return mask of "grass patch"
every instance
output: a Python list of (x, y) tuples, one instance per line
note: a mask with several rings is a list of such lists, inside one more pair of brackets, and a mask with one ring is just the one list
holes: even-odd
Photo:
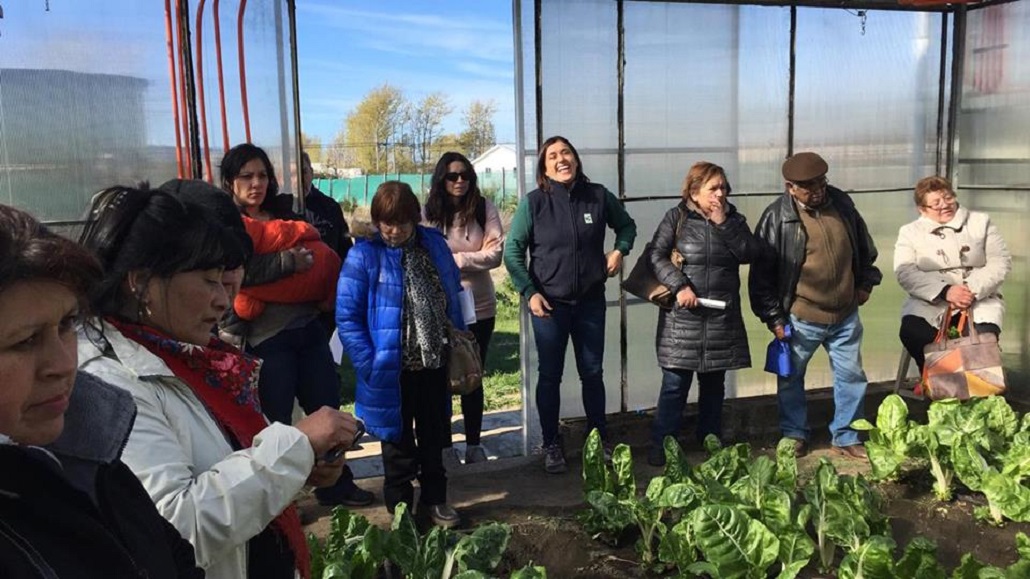
[[(486, 412), (522, 407), (519, 346), (519, 296), (508, 278), (497, 286), (497, 311), (494, 331), (487, 355), (484, 380), (485, 408)], [(341, 387), (343, 410), (354, 412), (356, 379), (353, 368), (346, 354), (338, 369)], [(460, 397), (454, 397), (454, 415), (461, 414)]]

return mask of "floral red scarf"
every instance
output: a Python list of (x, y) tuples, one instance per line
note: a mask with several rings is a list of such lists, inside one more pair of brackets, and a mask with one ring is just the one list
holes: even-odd
[[(257, 386), (261, 361), (214, 337), (206, 347), (185, 343), (174, 339), (150, 327), (126, 322), (108, 317), (104, 319), (125, 336), (143, 346), (163, 361), (177, 378), (185, 382), (209, 410), (221, 427), (228, 431), (243, 448), (251, 447), (255, 436), (268, 425), (261, 412)], [(272, 521), (274, 531), (286, 540), (294, 556), (296, 567), (305, 579), (310, 576), (309, 554), (296, 506), (292, 504)]]

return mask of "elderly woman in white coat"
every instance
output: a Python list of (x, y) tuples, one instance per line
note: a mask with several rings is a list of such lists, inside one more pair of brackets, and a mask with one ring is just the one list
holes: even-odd
[[(954, 324), (959, 311), (968, 310), (978, 332), (1000, 334), (1006, 306), (999, 289), (1012, 268), (1010, 253), (1000, 233), (987, 214), (961, 207), (949, 181), (941, 177), (931, 176), (920, 180), (915, 187), (914, 199), (920, 215), (916, 220), (900, 228), (894, 254), (894, 271), (900, 285), (910, 295), (903, 305), (900, 333), (901, 342), (923, 371), (924, 347), (933, 341), (942, 324)], [(950, 304), (955, 315), (952, 320), (942, 320)]]

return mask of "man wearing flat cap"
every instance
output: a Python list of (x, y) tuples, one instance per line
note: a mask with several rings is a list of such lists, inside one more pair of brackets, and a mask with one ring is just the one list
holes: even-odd
[(864, 221), (848, 195), (827, 183), (828, 163), (816, 153), (802, 152), (789, 157), (781, 166), (786, 188), (785, 194), (769, 205), (756, 225), (755, 237), (765, 246), (766, 257), (751, 264), (749, 280), (749, 291), (753, 312), (766, 323), (777, 339), (790, 341), (792, 370), (789, 378), (778, 377), (778, 403), (782, 436), (795, 439), (795, 455), (802, 456), (808, 452), (809, 433), (805, 389), (805, 375), (808, 362), (820, 346), (826, 349), (830, 359), (833, 376), (835, 415), (829, 426), (834, 451), (849, 458), (866, 459), (866, 452), (850, 423), (864, 415), (863, 403), (867, 385), (860, 352), (863, 328), (857, 309), (869, 299), (872, 288), (880, 283), (883, 275), (874, 264), (878, 254)]

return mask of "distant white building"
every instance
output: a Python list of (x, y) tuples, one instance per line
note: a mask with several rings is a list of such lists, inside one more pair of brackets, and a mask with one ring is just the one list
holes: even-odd
[(510, 175), (515, 173), (517, 165), (517, 156), (515, 144), (498, 144), (493, 146), (478, 157), (472, 161), (473, 167), (478, 175), (492, 175), (496, 174), (499, 177), (502, 173)]

